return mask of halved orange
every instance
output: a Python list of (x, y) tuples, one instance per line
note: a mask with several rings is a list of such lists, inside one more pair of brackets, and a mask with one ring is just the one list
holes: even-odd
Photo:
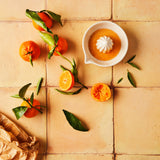
[(66, 70), (67, 71), (63, 71), (60, 77), (59, 82), (59, 87), (62, 89), (60, 90), (66, 91), (71, 89), (74, 85), (74, 77), (72, 73), (70, 71)]
[(94, 99), (97, 101), (102, 102), (108, 100), (111, 96), (111, 91), (108, 85), (103, 83), (99, 83), (95, 84), (93, 87), (92, 85), (91, 91), (91, 95), (93, 98)]

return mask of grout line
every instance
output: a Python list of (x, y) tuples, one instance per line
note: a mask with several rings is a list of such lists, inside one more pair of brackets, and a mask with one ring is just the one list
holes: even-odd
[(111, 21), (113, 18), (113, 0), (111, 0)]
[(160, 156), (160, 154), (133, 154), (123, 153), (114, 154), (117, 156), (117, 155), (121, 155), (134, 156), (134, 155), (137, 156), (156, 156), (154, 157), (159, 156)]
[[(75, 18), (71, 19), (63, 19), (62, 17), (62, 21), (70, 22), (71, 21), (75, 22), (88, 21), (106, 21), (121, 22), (144, 22), (153, 23), (158, 22), (156, 23), (160, 22), (160, 20), (153, 20), (155, 21), (151, 20), (129, 20), (117, 19), (113, 19), (113, 15), (111, 13), (111, 17), (110, 19), (103, 17), (105, 18), (93, 18), (95, 17), (91, 18), (87, 19), (89, 18), (84, 19), (86, 18), (82, 19), (84, 18), (80, 19)], [(23, 20), (24, 19), (16, 20), (9, 20), (5, 19), (7, 20), (0, 20), (0, 23), (7, 22), (9, 22), (14, 23), (12, 22), (19, 23), (25, 22), (29, 23), (27, 22), (33, 22), (30, 20), (25, 19)]]

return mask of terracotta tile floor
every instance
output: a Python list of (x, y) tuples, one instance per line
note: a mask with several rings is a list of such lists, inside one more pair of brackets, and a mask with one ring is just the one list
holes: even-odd
[[(160, 102), (160, 69), (159, 65), (160, 59), (160, 30), (160, 0), (93, 0), (67, 0), (39, 0), (18, 1), (6, 0), (0, 2), (0, 87), (0, 99), (1, 101), (0, 110), (23, 128), (30, 134), (37, 136), (40, 140), (41, 144), (38, 160), (123, 160), (160, 160), (160, 108), (159, 110)], [(69, 47), (66, 57), (70, 58), (74, 57), (78, 65), (80, 80), (88, 86), (89, 90), (83, 90), (80, 94), (72, 96), (67, 96), (59, 94), (55, 90), (58, 86), (58, 78), (61, 73), (60, 64), (70, 67), (68, 63), (63, 61), (60, 57), (53, 57), (50, 61), (46, 57), (48, 51), (46, 46), (40, 37), (38, 32), (33, 28), (32, 23), (25, 15), (25, 8), (36, 10), (49, 9), (62, 15), (64, 27), (54, 24), (52, 31), (67, 39)], [(84, 58), (81, 41), (84, 33), (88, 27), (96, 22), (103, 20), (112, 20), (124, 29), (128, 37), (129, 45), (128, 53), (122, 62), (113, 67), (103, 68), (92, 65), (88, 65), (84, 64)], [(17, 93), (20, 87), (25, 84), (31, 82), (32, 86), (28, 93), (34, 90), (37, 82), (40, 77), (44, 77), (43, 88), (37, 98), (44, 105), (48, 106), (47, 112), (32, 119), (21, 118), (18, 122), (12, 112), (12, 108), (20, 104), (21, 100), (11, 98), (10, 96)], [(39, 44), (42, 52), (40, 57), (34, 64), (33, 68), (19, 57), (18, 52), (21, 43), (28, 40), (33, 40)], [(108, 84), (112, 87), (113, 96), (109, 101), (102, 103), (95, 102), (90, 96), (90, 87), (97, 82), (103, 82)], [(84, 133), (73, 130), (67, 122), (63, 114), (62, 109), (66, 109), (85, 121), (90, 131)], [(134, 61), (141, 69), (140, 71), (124, 63), (133, 55), (137, 55)], [(127, 69), (132, 73), (138, 87), (133, 89), (127, 79)], [(123, 76), (123, 81), (119, 84), (116, 82)]]

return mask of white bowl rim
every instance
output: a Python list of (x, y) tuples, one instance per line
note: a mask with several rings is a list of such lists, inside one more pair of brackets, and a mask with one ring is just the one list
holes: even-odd
[[(101, 22), (97, 22), (91, 25), (85, 32), (83, 36), (82, 42), (82, 46), (85, 58), (85, 64), (94, 64), (98, 66), (105, 67), (109, 67), (114, 65), (118, 63), (123, 60), (123, 59), (126, 55), (128, 50), (128, 39), (126, 34), (124, 30), (117, 24), (111, 21), (99, 21)], [(125, 51), (124, 54), (119, 58), (120, 59), (114, 62), (112, 62), (117, 56), (114, 58), (110, 60), (106, 61), (102, 61), (97, 59), (90, 54), (90, 55), (92, 59), (90, 59), (87, 63), (86, 58), (87, 60), (87, 54), (85, 48), (84, 43), (86, 36), (90, 29), (99, 24), (109, 24), (113, 25), (119, 29), (123, 35), (127, 43), (125, 45), (126, 49), (125, 47)], [(99, 62), (105, 62), (109, 64), (103, 64), (97, 63)], [(95, 62), (96, 60), (97, 62)]]

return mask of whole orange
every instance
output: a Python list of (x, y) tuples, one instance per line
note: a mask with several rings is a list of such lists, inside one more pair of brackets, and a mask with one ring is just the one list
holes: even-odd
[(19, 52), (20, 55), (22, 59), (29, 62), (30, 60), (30, 55), (32, 58), (32, 60), (36, 60), (40, 55), (40, 49), (39, 45), (32, 41), (25, 41), (27, 42), (23, 42), (20, 47)]
[[(52, 27), (53, 23), (52, 19), (49, 17), (50, 16), (43, 12), (38, 12), (39, 17), (42, 19), (47, 27), (50, 28)], [(44, 31), (44, 29), (38, 25), (35, 21), (32, 20), (33, 25), (36, 29), (40, 31)]]
[[(36, 108), (39, 109), (40, 109), (40, 102), (39, 101), (34, 99), (33, 102), (33, 104), (32, 104), (35, 108), (32, 108), (31, 108), (29, 104), (25, 101), (22, 102), (21, 106), (25, 106), (29, 108), (27, 110), (24, 114), (24, 116), (28, 118), (31, 118), (36, 116), (39, 112), (39, 111), (35, 109)], [(30, 99), (28, 99), (28, 100), (30, 104)]]

